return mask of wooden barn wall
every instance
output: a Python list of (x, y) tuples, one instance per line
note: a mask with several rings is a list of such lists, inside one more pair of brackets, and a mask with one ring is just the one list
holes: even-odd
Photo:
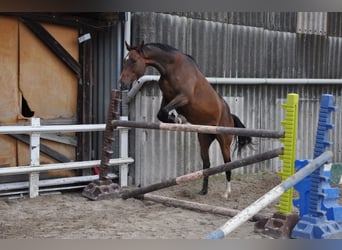
[[(64, 123), (69, 124), (75, 123), (77, 119), (77, 94), (78, 80), (76, 75), (55, 56), (28, 28), (15, 17), (8, 17), (0, 16), (0, 73), (0, 84), (1, 88), (0, 97), (0, 125), (5, 125), (23, 123), (29, 122), (28, 118), (32, 116), (41, 118), (41, 123), (58, 124)], [(0, 136), (0, 166), (30, 165), (28, 145), (15, 140), (6, 135)], [(75, 60), (78, 60), (78, 30), (57, 25), (47, 24), (43, 24), (44, 28), (73, 56)], [(65, 155), (71, 160), (75, 160), (75, 147), (51, 140), (41, 139), (43, 144)], [(41, 163), (51, 163), (56, 161), (44, 154), (41, 154)], [(70, 133), (69, 136), (74, 137), (74, 133)]]
[[(142, 41), (167, 43), (194, 57), (203, 73), (208, 77), (287, 78), (341, 78), (342, 38), (340, 37), (341, 15), (334, 13), (229, 13), (225, 14), (191, 13), (182, 14), (148, 13), (133, 13), (132, 28), (132, 44), (134, 45)], [(285, 102), (287, 94), (292, 92), (300, 94), (297, 158), (311, 158), (321, 94), (328, 93), (335, 95), (337, 106), (341, 103), (341, 85), (236, 85), (215, 85), (216, 90), (227, 100), (232, 109), (249, 128), (281, 129), (280, 122), (285, 117), (280, 105)], [(140, 130), (131, 131), (130, 152), (135, 159), (134, 177), (137, 185), (146, 185), (168, 178), (193, 171), (201, 168), (201, 161), (198, 153), (199, 149), (196, 135), (181, 133)], [(159, 89), (152, 83), (147, 83), (130, 106), (130, 120), (155, 121), (161, 98)], [(342, 161), (341, 149), (339, 139), (341, 135), (341, 114), (337, 111), (333, 118), (337, 127), (332, 134), (334, 144), (334, 162)], [(273, 160), (234, 171), (242, 173), (264, 171), (278, 171), (281, 166), (280, 160)], [(280, 146), (277, 140), (256, 139), (256, 151), (246, 151), (243, 156), (261, 152)], [(212, 146), (211, 152), (213, 166), (223, 162), (217, 148)], [(156, 70), (148, 69), (147, 74), (155, 74)]]

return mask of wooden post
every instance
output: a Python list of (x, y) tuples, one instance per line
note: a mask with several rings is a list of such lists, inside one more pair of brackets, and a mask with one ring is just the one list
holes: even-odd
[(108, 174), (109, 172), (111, 155), (113, 154), (112, 148), (112, 144), (114, 140), (113, 133), (114, 128), (111, 121), (118, 117), (118, 111), (120, 99), (119, 98), (119, 91), (113, 89), (111, 93), (110, 104), (108, 109), (108, 113), (107, 117), (103, 143), (101, 163), (100, 164), (99, 180), (95, 181), (91, 183), (83, 190), (82, 195), (92, 200), (97, 200), (114, 198), (119, 196), (120, 186), (112, 181)]
[(119, 98), (119, 91), (114, 90), (113, 89), (111, 93), (110, 104), (108, 108), (108, 112), (106, 121), (106, 125), (104, 134), (103, 143), (101, 162), (100, 168), (99, 179), (102, 180), (107, 180), (108, 173), (110, 165), (109, 164), (109, 160), (111, 157), (113, 153), (112, 148), (112, 144), (114, 141), (113, 133), (113, 129), (114, 129), (111, 122), (112, 120), (118, 117), (118, 111), (120, 99)]

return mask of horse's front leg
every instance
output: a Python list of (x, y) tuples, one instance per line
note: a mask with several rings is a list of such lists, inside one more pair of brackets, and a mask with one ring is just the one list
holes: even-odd
[(179, 119), (178, 118), (175, 114), (169, 112), (171, 111), (178, 108), (188, 104), (188, 100), (185, 95), (179, 94), (168, 103), (166, 104), (165, 98), (162, 99), (161, 106), (159, 111), (157, 115), (158, 119), (163, 122), (170, 123), (179, 123)]
[(165, 100), (163, 97), (160, 108), (158, 112), (157, 117), (161, 122), (168, 123), (177, 123), (176, 121), (176, 117), (169, 114), (169, 112), (167, 112), (164, 108), (166, 104)]

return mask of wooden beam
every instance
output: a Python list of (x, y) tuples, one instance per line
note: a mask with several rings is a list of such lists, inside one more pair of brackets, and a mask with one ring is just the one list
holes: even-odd
[(19, 20), (27, 26), (45, 45), (59, 58), (65, 63), (65, 65), (69, 67), (77, 76), (79, 79), (81, 76), (81, 66), (63, 47), (43, 26), (39, 23), (35, 21), (23, 18), (19, 18)]
[(280, 138), (284, 137), (285, 133), (284, 131), (271, 130), (259, 129), (252, 129), (231, 127), (215, 126), (202, 125), (188, 124), (164, 123), (160, 122), (147, 122), (131, 121), (117, 120), (113, 120), (112, 123), (114, 127), (117, 127), (142, 128), (159, 130), (176, 131), (193, 132), (211, 134), (231, 134), (239, 136), (264, 137), (262, 138)]
[[(41, 152), (62, 163), (68, 162), (72, 161), (69, 158), (62, 154), (43, 144), (40, 144), (40, 150)], [(10, 134), (12, 135), (8, 135), (28, 145), (30, 145), (30, 143), (29, 136), (25, 135), (15, 134)]]
[[(154, 201), (152, 202), (162, 203), (163, 205), (183, 208), (186, 209), (200, 212), (204, 212), (213, 214), (226, 216), (230, 217), (234, 217), (236, 215), (240, 212), (240, 210), (232, 209), (204, 204), (199, 203), (190, 201), (181, 200), (173, 198), (156, 195), (150, 194), (144, 194), (141, 198), (148, 201)], [(265, 218), (267, 218), (259, 214), (255, 214), (250, 220), (255, 222)]]
[(84, 28), (92, 30), (98, 30), (103, 31), (115, 22), (125, 20), (125, 12), (109, 12), (111, 13), (103, 12), (99, 12), (97, 13), (93, 12), (89, 12), (83, 13), (79, 12), (75, 13), (71, 12), (64, 13), (56, 12), (51, 12), (47, 13), (43, 12), (4, 12), (0, 15), (20, 17), (27, 19), (34, 20), (40, 22), (60, 25), (72, 27), (77, 28)]
[(164, 181), (140, 188), (131, 190), (126, 190), (122, 191), (120, 195), (122, 199), (126, 199), (134, 197), (138, 197), (143, 194), (169, 187), (189, 182), (209, 176), (219, 173), (245, 166), (259, 162), (271, 159), (277, 157), (283, 153), (283, 148), (278, 148), (263, 153), (243, 158), (232, 162), (228, 162), (224, 164), (217, 166), (194, 172), (174, 178), (169, 179)]
[(75, 136), (64, 135), (60, 135), (55, 133), (51, 134), (41, 134), (40, 137), (47, 140), (64, 144), (75, 147), (77, 147), (77, 141)]

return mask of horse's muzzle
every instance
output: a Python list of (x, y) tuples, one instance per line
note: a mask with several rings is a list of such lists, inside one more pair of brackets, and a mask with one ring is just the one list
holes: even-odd
[(128, 83), (120, 82), (120, 89), (121, 91), (130, 90), (132, 86), (132, 84), (130, 83), (126, 84)]
[(131, 83), (128, 81), (123, 80), (123, 78), (120, 78), (120, 89), (123, 90), (129, 90), (131, 86)]

